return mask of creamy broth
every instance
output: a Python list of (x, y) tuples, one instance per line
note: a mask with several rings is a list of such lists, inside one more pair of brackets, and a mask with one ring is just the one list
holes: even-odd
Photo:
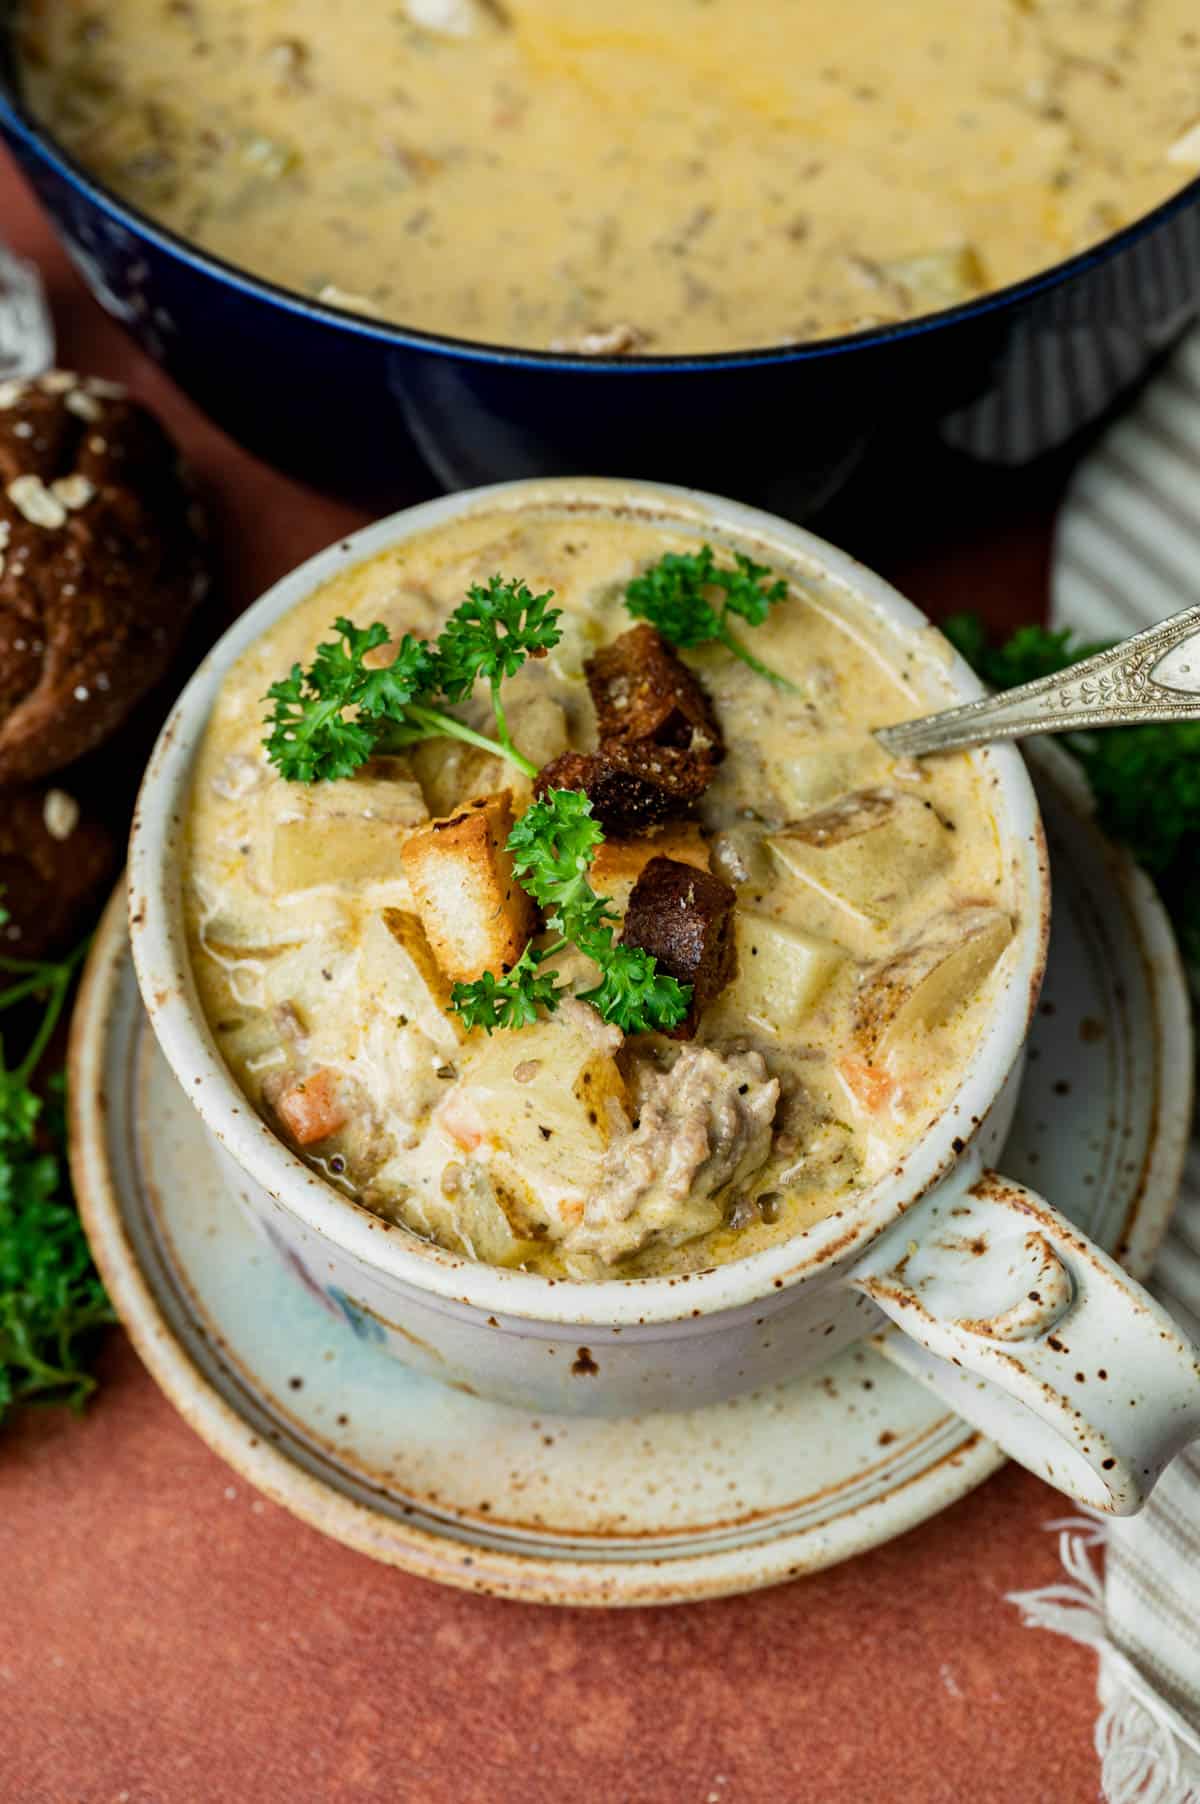
[(33, 107), (79, 159), (119, 193), (206, 249), (286, 287), (395, 322), (483, 341), (598, 352), (698, 352), (783, 343), (926, 313), (1022, 278), (1095, 242), (1159, 203), (1200, 171), (1200, 34), (1193, 0), (868, 0), (844, 8), (810, 0), (612, 0), (600, 12), (586, 0), (359, 0), (340, 9), (312, 0), (26, 0), (23, 75)]
[[(346, 782), (285, 783), (261, 751), (264, 690), (296, 661), (305, 664), (337, 615), (430, 636), (472, 583), (500, 570), (553, 593), (564, 613), (561, 645), (510, 680), (504, 695), (515, 742), (538, 764), (596, 739), (583, 659), (630, 628), (624, 585), (668, 549), (695, 549), (685, 529), (650, 518), (539, 506), (469, 516), (336, 575), (246, 652), (226, 680), (196, 761), (184, 878), (191, 951), (202, 1005), (236, 1081), (279, 1132), (281, 1092), (327, 1071), (353, 1100), (347, 1125), (309, 1151), (319, 1168), (386, 1218), (457, 1251), (558, 1276), (636, 1275), (698, 1268), (747, 1254), (851, 1203), (922, 1135), (957, 1086), (1006, 963), (1015, 905), (983, 777), (968, 756), (897, 765), (874, 744), (871, 726), (921, 711), (927, 641), (889, 662), (865, 613), (797, 576), (754, 644), (798, 684), (795, 695), (778, 691), (720, 647), (686, 654), (711, 699), (729, 751), (693, 818), (655, 830), (734, 886), (737, 971), (687, 1041), (620, 1035), (578, 1002), (521, 1031), (468, 1034), (446, 1007), (447, 990), (421, 928), (400, 848), (434, 817), (507, 789), (519, 815), (531, 793), (506, 762), (443, 738), (368, 766)], [(652, 1117), (662, 1185), (630, 1212), (618, 1192), (642, 1159)], [(724, 1168), (705, 1158), (732, 1117), (740, 1137)], [(460, 711), (488, 731), (490, 710), (480, 694)], [(572, 952), (558, 959), (565, 976), (592, 969)], [(607, 891), (621, 912), (630, 890), (617, 874)], [(601, 850), (619, 859), (645, 841), (612, 841)]]

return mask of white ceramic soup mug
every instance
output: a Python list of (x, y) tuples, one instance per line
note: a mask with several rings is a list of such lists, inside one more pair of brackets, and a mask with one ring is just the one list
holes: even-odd
[(560, 480), (509, 484), (443, 498), (377, 523), (315, 557), (274, 586), (217, 644), (186, 687), (164, 729), (144, 779), (132, 840), (129, 876), (132, 940), (142, 994), (162, 1050), (217, 1144), (230, 1184), (280, 1255), (326, 1306), (408, 1365), (439, 1379), (538, 1412), (633, 1413), (698, 1406), (790, 1377), (863, 1337), (881, 1333), (882, 1350), (1023, 1463), (1084, 1503), (1117, 1513), (1136, 1510), (1171, 1456), (1200, 1432), (1200, 1371), (1195, 1353), (1156, 1301), (1043, 1199), (991, 1170), (1013, 1118), (1028, 1025), (1043, 973), (1050, 911), (1045, 847), (1031, 782), (1018, 751), (1003, 744), (977, 753), (1011, 869), (1019, 924), (999, 989), (957, 1090), (935, 1123), (889, 1173), (856, 1200), (782, 1243), (717, 1268), (674, 1277), (576, 1282), (486, 1266), (427, 1244), (378, 1218), (327, 1183), (274, 1136), (233, 1083), (199, 1007), (186, 950), (180, 879), (182, 823), (194, 755), (226, 671), (260, 633), (342, 568), (476, 510), (514, 510), (545, 499), (583, 511), (629, 509), (692, 533), (721, 535), (874, 627), (880, 647), (933, 653), (916, 659), (930, 707), (978, 696), (981, 686), (915, 607), (848, 557), (793, 525), (721, 499), (660, 485)]

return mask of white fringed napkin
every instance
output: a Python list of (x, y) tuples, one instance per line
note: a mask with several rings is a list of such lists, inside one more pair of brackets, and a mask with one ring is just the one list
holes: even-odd
[[(1028, 1625), (1057, 1631), (1097, 1650), (1101, 1715), (1095, 1737), (1108, 1804), (1200, 1804), (1200, 1447), (1199, 1442), (1170, 1465), (1140, 1516), (1121, 1520), (1081, 1516), (1047, 1525), (1058, 1532), (1065, 1578), (1058, 1584), (1012, 1596)], [(1081, 467), (1067, 496), (1056, 543), (1052, 618), (1089, 638), (1122, 637), (1200, 600), (1200, 333), (1195, 333)], [(1200, 1139), (1193, 1146), (1177, 1210), (1149, 1286), (1185, 1329), (1200, 1342)]]

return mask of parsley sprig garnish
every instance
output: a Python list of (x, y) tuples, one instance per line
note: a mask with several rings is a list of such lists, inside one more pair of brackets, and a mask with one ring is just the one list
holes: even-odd
[(60, 962), (0, 957), (0, 1010), (21, 1008), (23, 1018), (33, 1009), (35, 1023), (21, 1058), (10, 1067), (0, 1046), (0, 1420), (12, 1404), (29, 1400), (65, 1402), (78, 1410), (96, 1385), (86, 1366), (97, 1328), (116, 1319), (94, 1268), (79, 1219), (67, 1193), (63, 1153), (65, 1142), (61, 1080), (50, 1080), (48, 1103), (32, 1088), (37, 1070), (50, 1044), (86, 947), (82, 946)]
[[(529, 942), (511, 971), (498, 978), (489, 970), (470, 983), (456, 982), (451, 991), (451, 1006), (469, 1029), (482, 1028), (489, 1034), (496, 1029), (518, 1029), (532, 1024), (537, 1018), (539, 1006), (551, 1013), (557, 1008), (564, 992), (554, 973), (540, 971), (539, 967), (550, 954), (550, 949), (538, 950)], [(554, 950), (561, 949), (567, 942), (560, 940)]]
[[(507, 759), (530, 779), (537, 769), (513, 744), (501, 699), (500, 684), (530, 658), (539, 658), (560, 641), (560, 610), (548, 607), (552, 592), (534, 596), (524, 583), (495, 577), (469, 588), (467, 596), (432, 643), (405, 633), (389, 663), (368, 665), (366, 655), (391, 642), (388, 630), (381, 622), (362, 629), (343, 616), (333, 623), (338, 638), (321, 644), (307, 670), (295, 663), (287, 677), (269, 686), (266, 699), (275, 704), (265, 723), (271, 729), (264, 742), (270, 760), (287, 780), (310, 782), (346, 779), (373, 755), (397, 752), (431, 737), (450, 736)], [(464, 700), (481, 680), (489, 684), (497, 734), (494, 739), (472, 728), (444, 707)]]
[(600, 968), (600, 982), (577, 994), (607, 1021), (630, 1033), (673, 1028), (687, 1015), (693, 990), (659, 969), (655, 958), (640, 948), (617, 943), (615, 931), (620, 919), (607, 899), (593, 891), (588, 876), (596, 850), (605, 837), (585, 793), (572, 790), (551, 790), (525, 812), (512, 828), (507, 843), (520, 884), (545, 911), (547, 927), (560, 937), (541, 949), (528, 944), (513, 969), (499, 978), (489, 971), (472, 983), (456, 983), (451, 994), (451, 1005), (469, 1028), (520, 1028), (535, 1021), (539, 1007), (553, 1012), (568, 992), (553, 973), (542, 968), (551, 957), (573, 944)]
[(781, 578), (763, 585), (771, 572), (741, 553), (734, 553), (734, 568), (718, 565), (712, 548), (706, 543), (698, 553), (667, 553), (626, 586), (625, 605), (635, 617), (648, 621), (666, 640), (683, 649), (717, 641), (756, 672), (781, 688), (794, 689), (794, 684), (760, 660), (732, 630), (729, 616), (740, 617), (753, 627), (764, 623), (771, 607), (787, 598), (787, 583)]

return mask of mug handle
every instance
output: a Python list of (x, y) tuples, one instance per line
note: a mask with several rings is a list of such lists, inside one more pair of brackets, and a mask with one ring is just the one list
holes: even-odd
[(1200, 1361), (1197, 1350), (1150, 1294), (1036, 1193), (989, 1170), (965, 1188), (942, 1184), (919, 1201), (859, 1259), (845, 1281), (872, 1299), (896, 1326), (879, 1336), (879, 1350), (991, 1438), (1009, 1455), (1084, 1505), (1118, 1516), (1140, 1510), (1169, 1459), (1200, 1434)]

